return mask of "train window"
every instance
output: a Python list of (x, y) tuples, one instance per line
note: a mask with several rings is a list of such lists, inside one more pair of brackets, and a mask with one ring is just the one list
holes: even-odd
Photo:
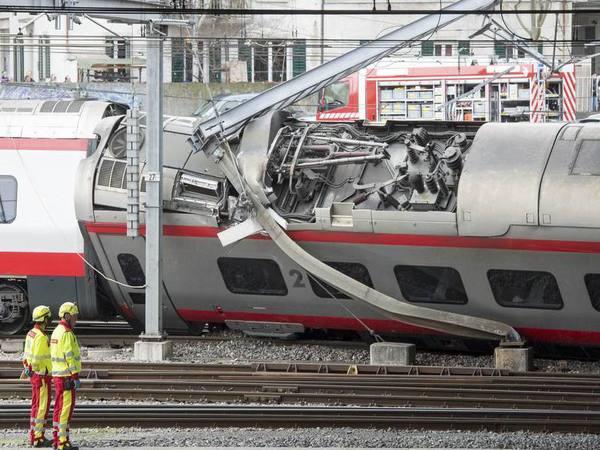
[(487, 275), (495, 299), (501, 306), (510, 307), (532, 308), (545, 309), (560, 309), (563, 305), (563, 301), (556, 280), (553, 275), (547, 272), (535, 271), (507, 270), (488, 270)]
[(394, 273), (403, 296), (410, 302), (419, 302), (453, 304), (467, 304), (467, 297), (463, 283), (459, 273), (455, 269), (448, 267), (420, 266), (398, 265), (394, 267)]
[(145, 276), (144, 272), (140, 263), (137, 257), (132, 254), (125, 253), (117, 255), (117, 259), (127, 283), (132, 286), (142, 286), (146, 284)]
[(571, 174), (574, 175), (600, 175), (600, 141), (594, 140), (583, 140), (580, 145), (572, 165)]
[(13, 176), (7, 175), (0, 175), (0, 224), (7, 224), (12, 222), (16, 219), (17, 205), (17, 180)]
[[(326, 262), (324, 263), (346, 275), (370, 287), (374, 287), (368, 271), (364, 265), (358, 263), (344, 262)], [(321, 298), (329, 298), (350, 299), (348, 296), (321, 280), (315, 278), (309, 274), (308, 278), (314, 293)]]
[(222, 257), (217, 259), (219, 268), (227, 289), (233, 293), (239, 294), (262, 295), (272, 295), (283, 296), (287, 295), (287, 288), (278, 264), (274, 261), (267, 259)]
[(585, 274), (584, 279), (592, 305), (596, 310), (600, 311), (600, 274)]

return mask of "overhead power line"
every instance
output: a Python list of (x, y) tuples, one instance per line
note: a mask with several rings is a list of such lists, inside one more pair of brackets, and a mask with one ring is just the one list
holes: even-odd
[(363, 15), (488, 15), (520, 15), (543, 14), (600, 14), (600, 8), (596, 7), (574, 10), (565, 9), (549, 10), (540, 9), (498, 10), (484, 10), (462, 9), (451, 10), (429, 9), (409, 9), (401, 8), (401, 5), (395, 5), (401, 9), (389, 10), (383, 5), (378, 10), (364, 9), (294, 9), (279, 8), (275, 9), (259, 8), (228, 8), (224, 9), (200, 8), (175, 8), (169, 7), (161, 8), (125, 7), (121, 8), (91, 7), (66, 7), (54, 6), (50, 7), (42, 6), (35, 7), (14, 5), (9, 6), (1, 5), (0, 12), (15, 13), (19, 12), (32, 13), (72, 14), (130, 14), (134, 15), (145, 14), (170, 14), (228, 16), (271, 15)]
[[(514, 43), (512, 39), (487, 39), (447, 38), (443, 37), (427, 39), (426, 38), (409, 40), (392, 39), (380, 42), (375, 39), (341, 38), (331, 38), (291, 37), (279, 36), (267, 38), (263, 37), (218, 37), (207, 35), (199, 35), (188, 38), (183, 38), (175, 36), (165, 36), (162, 40), (170, 42), (174, 45), (181, 45), (185, 42), (209, 41), (214, 42), (236, 42), (241, 41), (250, 45), (267, 47), (269, 42), (273, 42), (273, 46), (278, 46), (278, 43), (289, 42), (305, 42), (313, 46), (318, 46), (322, 40), (327, 44), (352, 44), (351, 48), (356, 48), (358, 43), (370, 43), (377, 47), (386, 48), (395, 43), (417, 43), (424, 42), (447, 43), (458, 43), (469, 42), (471, 46), (478, 45), (490, 47), (497, 43)], [(0, 41), (0, 46), (6, 47), (16, 45), (49, 47), (60, 46), (78, 48), (112, 48), (113, 43), (117, 42), (121, 43), (125, 40), (104, 35), (95, 38), (85, 37), (72, 37), (68, 40), (61, 36), (48, 35), (43, 33), (30, 36), (24, 36), (16, 34), (0, 34), (0, 39), (5, 37), (5, 41)], [(588, 44), (597, 45), (598, 39), (553, 39), (542, 37), (538, 39), (528, 39), (520, 42), (525, 42), (529, 44), (546, 44), (555, 42), (559, 43)], [(128, 43), (142, 46), (146, 42), (145, 38), (127, 38)], [(106, 42), (97, 42), (100, 40), (106, 40)]]

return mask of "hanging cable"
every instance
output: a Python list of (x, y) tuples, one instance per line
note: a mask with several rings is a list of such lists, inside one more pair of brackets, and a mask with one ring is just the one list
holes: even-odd
[(368, 331), (369, 335), (373, 337), (376, 342), (384, 342), (384, 339), (377, 333), (372, 329), (361, 319), (348, 307), (342, 302), (340, 298), (335, 295), (331, 290), (327, 288), (327, 284), (314, 275), (310, 275), (313, 280), (330, 296), (336, 300), (342, 307), (344, 309), (364, 328)]
[(146, 283), (142, 285), (131, 285), (124, 283), (118, 281), (114, 279), (109, 277), (102, 272), (98, 269), (92, 264), (81, 254), (77, 253), (80, 259), (94, 271), (100, 275), (104, 279), (109, 282), (113, 283), (126, 288), (137, 289), (144, 289), (148, 286)]

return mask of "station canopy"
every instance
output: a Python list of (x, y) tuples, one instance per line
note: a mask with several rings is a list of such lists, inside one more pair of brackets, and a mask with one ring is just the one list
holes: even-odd
[(146, 67), (146, 59), (137, 57), (129, 58), (112, 58), (106, 55), (92, 56), (94, 57), (86, 56), (79, 56), (76, 58), (78, 69), (84, 70), (91, 69), (98, 70), (120, 68), (142, 68)]

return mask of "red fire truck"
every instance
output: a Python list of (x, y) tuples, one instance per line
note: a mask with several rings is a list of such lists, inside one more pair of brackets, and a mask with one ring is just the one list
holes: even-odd
[(539, 67), (537, 63), (523, 63), (487, 65), (420, 67), (409, 67), (395, 63), (384, 63), (360, 71), (328, 87), (322, 92), (316, 117), (318, 121), (345, 121), (366, 120), (370, 122), (384, 122), (388, 120), (449, 120), (472, 121), (519, 121), (542, 122), (575, 120), (576, 93), (575, 88), (575, 69), (573, 64), (565, 65), (558, 73), (550, 73)]

